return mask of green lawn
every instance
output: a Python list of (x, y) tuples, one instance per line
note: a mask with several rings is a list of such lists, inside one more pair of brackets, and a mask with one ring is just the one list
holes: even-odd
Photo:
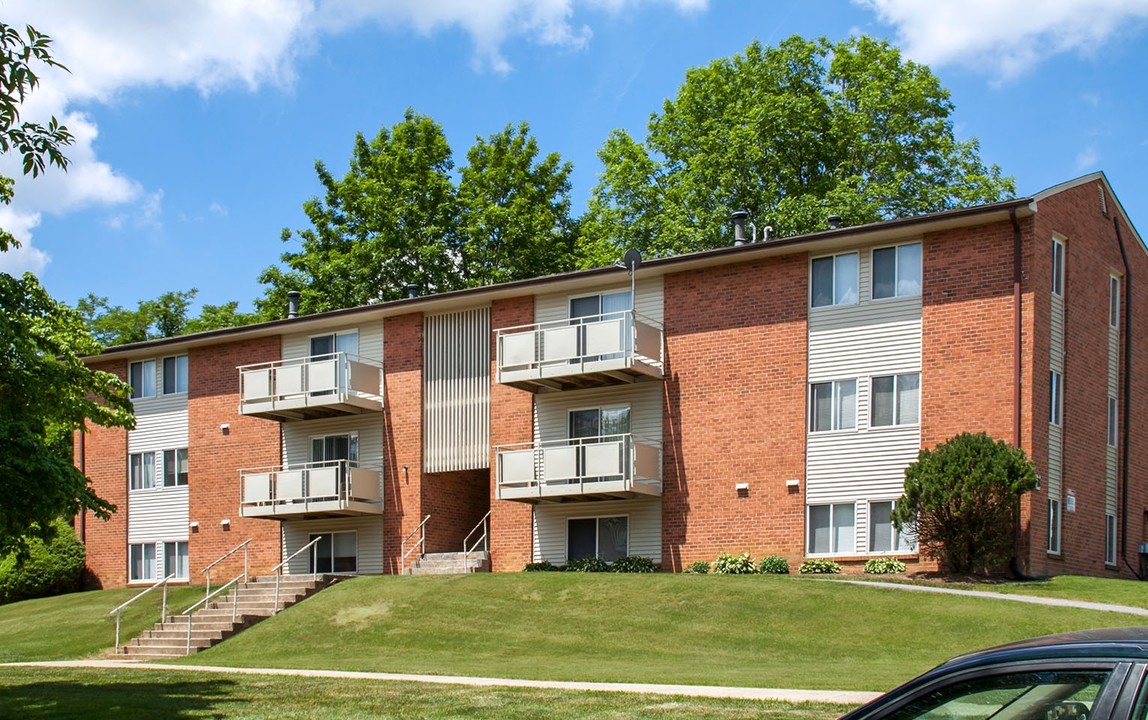
[[(1148, 609), (1148, 583), (1128, 580), (1109, 580), (1080, 576), (1069, 576), (1065, 575), (1043, 580), (986, 584), (950, 584), (946, 586), (961, 589), (980, 590), (1010, 594), (1027, 595), (1121, 605)], [(1148, 625), (1148, 618), (1142, 623)]]

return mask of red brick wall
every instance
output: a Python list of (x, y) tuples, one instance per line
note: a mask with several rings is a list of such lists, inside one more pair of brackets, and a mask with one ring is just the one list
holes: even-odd
[[(76, 465), (85, 470), (95, 492), (98, 496), (116, 505), (117, 509), (107, 521), (97, 519), (91, 512), (85, 512), (82, 521), (77, 517), (76, 528), (86, 546), (87, 585), (99, 588), (121, 587), (127, 583), (127, 431), (119, 428), (107, 428), (90, 425), (86, 437), (77, 432), (73, 446)], [(126, 382), (128, 365), (126, 361), (90, 363), (91, 369), (112, 373)], [(80, 447), (83, 443), (83, 460), (81, 465)]]
[[(492, 336), (491, 435), (492, 454), (489, 491), (491, 512), (491, 558), (493, 571), (518, 571), (533, 558), (532, 536), (532, 509), (530, 505), (519, 502), (497, 500), (496, 476), (497, 456), (493, 447), (498, 445), (533, 441), (533, 397), (530, 392), (497, 384), (497, 350)], [(494, 301), (491, 311), (491, 328), (496, 329), (534, 323), (534, 302), (532, 296)]]
[[(240, 365), (279, 360), (282, 342), (278, 336), (216, 345), (188, 352), (188, 460), (189, 522), (199, 522), (199, 528), (189, 533), (189, 558), (192, 583), (203, 582), (200, 570), (248, 538), (254, 539), (248, 548), (251, 575), (265, 574), (281, 560), (280, 524), (275, 520), (240, 517), (241, 486), (240, 469), (277, 465), (281, 462), (280, 423), (273, 421), (239, 415)], [(243, 570), (242, 553), (238, 553), (212, 571), (212, 583), (225, 582)], [(220, 524), (223, 519), (231, 520), (228, 531)], [(226, 435), (221, 429), (221, 423), (230, 425)]]
[[(666, 275), (664, 283), (664, 312), (666, 368), (663, 438), (663, 568), (677, 571), (695, 560), (712, 560), (721, 553), (781, 554), (796, 563), (803, 553), (805, 464), (805, 413), (807, 350), (807, 259), (805, 253), (780, 258)], [(786, 480), (799, 479), (801, 491), (787, 491)], [(738, 494), (734, 484), (749, 482), (749, 492)]]
[(384, 322), (385, 399), (383, 436), (384, 452), (384, 565), (386, 572), (399, 573), (403, 539), (419, 525), (428, 510), (422, 507), (422, 401), (423, 321), (421, 313), (388, 318)]
[[(475, 528), (490, 508), (490, 473), (488, 469), (469, 471), (461, 471), (423, 474), (422, 505), (425, 514), (432, 515), (428, 523), (427, 552), (458, 552), (463, 550), (463, 543), (468, 533)], [(481, 536), (481, 530), (469, 541), (474, 544)]]

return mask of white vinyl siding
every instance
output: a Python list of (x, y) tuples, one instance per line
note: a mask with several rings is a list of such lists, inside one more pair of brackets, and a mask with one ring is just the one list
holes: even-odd
[[(578, 291), (540, 295), (535, 298), (535, 323), (541, 323), (565, 320), (570, 317), (569, 299), (594, 294), (610, 294), (629, 291), (630, 287), (627, 278), (615, 284), (599, 288)], [(636, 285), (635, 311), (640, 315), (660, 323), (663, 323), (663, 276), (637, 278)]]
[(188, 487), (184, 486), (164, 488), (163, 486), (145, 490), (134, 491), (129, 494), (128, 531), (128, 542), (133, 543), (152, 542), (170, 540), (186, 540), (188, 536)]
[(321, 331), (284, 335), (282, 341), (282, 361), (302, 359), (311, 356), (311, 338), (320, 335), (339, 335), (358, 332), (358, 357), (383, 362), (383, 320), (378, 320), (355, 326), (341, 326)]
[[(356, 531), (357, 553), (357, 574), (382, 574), (384, 570), (383, 531), (383, 519), (379, 516), (364, 516), (362, 517), (284, 522), (282, 534), (282, 557), (286, 558), (309, 543), (312, 534), (352, 531)], [(308, 552), (302, 553), (288, 563), (287, 570), (288, 574), (301, 575), (308, 573)]]
[(1064, 439), (1063, 430), (1063, 398), (1065, 383), (1064, 371), (1065, 341), (1065, 317), (1064, 286), (1065, 244), (1062, 240), (1053, 238), (1052, 279), (1050, 298), (1050, 354), (1048, 403), (1048, 450), (1047, 471), (1045, 480), (1047, 499), (1046, 523), (1048, 527), (1046, 548), (1050, 554), (1059, 554), (1061, 550), (1061, 536)]
[(427, 473), (486, 468), (490, 465), (490, 354), (491, 336), (489, 307), (425, 317), (424, 324), (424, 462)]
[(382, 468), (383, 456), (383, 423), (377, 415), (367, 413), (362, 415), (350, 415), (342, 417), (326, 418), (299, 423), (283, 423), (283, 465), (296, 466), (311, 462), (311, 442), (314, 438), (332, 435), (359, 435), (359, 465)]
[(537, 505), (534, 514), (534, 562), (548, 561), (557, 565), (566, 563), (568, 519), (575, 518), (628, 516), (629, 555), (649, 558), (656, 564), (661, 563), (661, 498), (643, 499), (595, 502), (591, 503), (576, 502)]
[(633, 385), (545, 394), (536, 396), (536, 418), (535, 439), (542, 442), (565, 439), (569, 437), (569, 411), (574, 410), (601, 407), (630, 407), (630, 432), (639, 437), (661, 443), (662, 435), (662, 385), (653, 383), (642, 383)]
[[(187, 393), (180, 393), (135, 401), (137, 427), (128, 433), (128, 456), (150, 454), (154, 459), (152, 471), (154, 475), (153, 487), (131, 490), (128, 496), (128, 542), (134, 544), (164, 542), (188, 541), (188, 486), (163, 487), (163, 452), (188, 448)], [(130, 480), (130, 461), (124, 472)]]

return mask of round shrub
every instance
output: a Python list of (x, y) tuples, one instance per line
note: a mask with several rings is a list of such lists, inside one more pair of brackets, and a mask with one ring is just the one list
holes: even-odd
[(704, 575), (709, 573), (710, 569), (710, 563), (703, 560), (699, 560), (692, 563), (687, 567), (686, 572), (690, 574), (697, 574)]
[(658, 569), (650, 558), (639, 556), (628, 556), (616, 560), (610, 567), (611, 571), (622, 573), (653, 573)]
[(788, 562), (782, 556), (773, 555), (765, 557), (761, 560), (758, 566), (758, 572), (764, 574), (789, 574), (790, 570)]
[(28, 540), (29, 556), (23, 564), (17, 564), (15, 554), (0, 560), (0, 604), (27, 599), (52, 596), (79, 591), (86, 551), (70, 525), (62, 521), (53, 522), (56, 534), (48, 543), (34, 537)]
[(811, 559), (803, 562), (799, 567), (800, 574), (839, 574), (841, 571), (841, 566), (835, 561), (824, 559)]
[(547, 561), (543, 561), (539, 562), (527, 563), (523, 569), (523, 572), (547, 572), (558, 571), (560, 568)]
[(595, 556), (576, 559), (571, 561), (566, 566), (566, 571), (571, 572), (607, 572), (610, 566), (602, 559)]
[(882, 574), (901, 573), (905, 572), (906, 568), (905, 564), (901, 561), (895, 558), (889, 557), (881, 557), (879, 558), (873, 558), (867, 561), (864, 570), (866, 574)]
[(757, 567), (748, 550), (737, 556), (726, 554), (720, 555), (713, 564), (713, 574), (755, 574), (757, 571)]

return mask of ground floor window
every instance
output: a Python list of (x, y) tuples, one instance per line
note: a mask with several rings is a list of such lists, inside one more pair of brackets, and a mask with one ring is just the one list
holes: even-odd
[(1105, 563), (1108, 565), (1116, 565), (1116, 517), (1112, 514), (1106, 514), (1105, 542)]
[(902, 532), (898, 532), (892, 523), (891, 516), (894, 506), (894, 501), (878, 501), (869, 503), (869, 551), (873, 553), (883, 553), (912, 552), (915, 548), (910, 539)]
[(808, 507), (807, 536), (807, 549), (809, 554), (847, 554), (855, 552), (855, 503), (840, 503), (838, 504), (812, 505)]
[(155, 543), (144, 543), (142, 544), (133, 544), (129, 546), (129, 581), (147, 581), (156, 579)]
[(567, 520), (567, 561), (596, 556), (608, 562), (612, 562), (628, 555), (628, 516), (616, 517), (574, 518)]
[(357, 534), (353, 530), (343, 532), (320, 533), (310, 534), (309, 542), (318, 539), (309, 554), (309, 573), (313, 574), (334, 573), (357, 573)]
[(1061, 512), (1059, 499), (1050, 498), (1048, 502), (1048, 538), (1047, 551), (1051, 554), (1059, 554), (1061, 551)]
[(174, 574), (175, 579), (184, 580), (189, 579), (188, 545), (186, 541), (164, 542), (164, 577)]

